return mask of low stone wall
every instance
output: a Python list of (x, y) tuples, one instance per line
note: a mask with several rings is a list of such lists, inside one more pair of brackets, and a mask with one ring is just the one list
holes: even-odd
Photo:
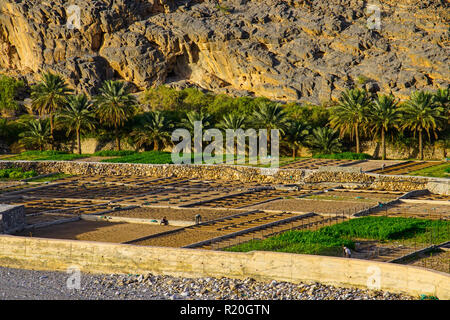
[(11, 234), (23, 230), (25, 226), (25, 207), (22, 205), (8, 205), (0, 204), (0, 233)]
[(61, 172), (69, 174), (100, 175), (157, 176), (174, 176), (195, 179), (222, 179), (246, 182), (267, 182), (275, 184), (287, 184), (300, 183), (315, 184), (319, 183), (323, 184), (329, 183), (335, 187), (341, 183), (344, 187), (347, 183), (351, 187), (355, 185), (369, 187), (377, 190), (400, 191), (409, 191), (422, 189), (433, 188), (433, 192), (444, 194), (450, 194), (448, 179), (442, 179), (421, 177), (381, 175), (370, 173), (349, 172), (345, 167), (342, 171), (327, 171), (292, 169), (277, 169), (274, 174), (268, 174), (270, 170), (245, 166), (217, 165), (168, 165), (134, 164), (66, 161), (0, 161), (0, 169), (14, 167), (21, 167), (27, 170), (33, 169), (42, 174)]
[(365, 288), (410, 294), (416, 296), (423, 294), (436, 296), (440, 299), (450, 299), (450, 275), (418, 267), (355, 259), (270, 252), (254, 252), (242, 253), (189, 249), (135, 246), (131, 245), (65, 240), (32, 238), (0, 235), (0, 266), (29, 269), (66, 271), (69, 266), (78, 266), (82, 271), (96, 273), (111, 273), (140, 274), (147, 273), (188, 277), (226, 277), (243, 279), (249, 277), (262, 281), (276, 280), (296, 283), (303, 282), (318, 282), (337, 286)]

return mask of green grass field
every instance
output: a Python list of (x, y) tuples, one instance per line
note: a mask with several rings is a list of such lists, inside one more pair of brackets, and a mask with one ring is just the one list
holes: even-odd
[(322, 228), (316, 231), (290, 231), (262, 240), (255, 240), (225, 249), (226, 251), (245, 252), (257, 250), (264, 251), (269, 251), (286, 252), (304, 254), (337, 255), (341, 254), (343, 245), (353, 249), (355, 242), (362, 239), (386, 241), (387, 242), (402, 239), (418, 243), (429, 243), (431, 238), (434, 244), (450, 240), (450, 221), (429, 220), (409, 218), (366, 217), (351, 220), (335, 225)]
[(436, 177), (443, 178), (450, 178), (450, 164), (448, 163), (444, 163), (446, 164), (443, 164), (427, 168), (409, 173), (409, 175), (418, 176)]
[(7, 160), (18, 160), (41, 161), (46, 160), (63, 161), (68, 161), (83, 158), (89, 157), (91, 155), (83, 155), (68, 153), (60, 151), (27, 151), (20, 154), (16, 155), (12, 157), (8, 157)]

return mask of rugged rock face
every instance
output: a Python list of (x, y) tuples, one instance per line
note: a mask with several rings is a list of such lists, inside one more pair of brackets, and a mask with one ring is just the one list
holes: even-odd
[(49, 69), (63, 73), (77, 89), (93, 93), (101, 81), (119, 77), (134, 84), (137, 90), (165, 83), (175, 86), (195, 85), (209, 90), (237, 95), (257, 95), (285, 101), (296, 100), (316, 103), (336, 97), (342, 90), (359, 82), (364, 84), (369, 90), (389, 92), (405, 97), (414, 89), (435, 89), (449, 84), (449, 53), (448, 44), (450, 12), (447, 0), (383, 0), (376, 3), (381, 10), (380, 30), (368, 28), (368, 1), (350, 0), (234, 0), (230, 1), (118, 0), (77, 1), (80, 11), (80, 29), (69, 29), (66, 23), (76, 17), (65, 12), (71, 3), (60, 0), (0, 0), (0, 71), (35, 79), (40, 71)]

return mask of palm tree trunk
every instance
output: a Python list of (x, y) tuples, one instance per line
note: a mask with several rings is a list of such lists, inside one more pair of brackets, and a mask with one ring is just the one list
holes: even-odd
[(120, 140), (119, 133), (117, 127), (115, 127), (116, 145), (117, 151), (121, 151)]
[(355, 124), (355, 128), (356, 144), (356, 153), (360, 153), (360, 149), (359, 134), (359, 127), (358, 123)]
[(423, 160), (424, 156), (423, 155), (423, 145), (422, 136), (422, 132), (423, 131), (419, 130), (419, 148), (420, 160)]
[(296, 149), (294, 146), (292, 149), (293, 154), (292, 152), (292, 157), (294, 161), (296, 158)]
[(382, 160), (385, 160), (386, 158), (386, 151), (385, 136), (385, 132), (384, 128), (381, 128), (381, 132), (382, 146)]
[(157, 151), (159, 150), (159, 147), (157, 139), (154, 139), (154, 150)]
[(54, 150), (54, 139), (53, 135), (54, 127), (53, 120), (53, 116), (54, 115), (50, 114), (50, 140), (51, 150)]
[(82, 154), (81, 149), (81, 143), (80, 134), (80, 130), (78, 127), (76, 133), (77, 137), (78, 153), (79, 154), (81, 155)]

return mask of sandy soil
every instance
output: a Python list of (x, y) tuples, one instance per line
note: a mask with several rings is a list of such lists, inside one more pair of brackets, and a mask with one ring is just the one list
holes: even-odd
[(348, 166), (353, 167), (360, 167), (363, 171), (367, 171), (371, 170), (380, 169), (384, 163), (386, 167), (391, 165), (398, 164), (399, 164), (406, 161), (398, 160), (368, 160), (365, 162), (359, 163), (351, 165)]
[(242, 212), (237, 210), (223, 210), (203, 209), (189, 208), (181, 209), (159, 208), (154, 208), (147, 207), (143, 208), (138, 208), (129, 210), (125, 210), (109, 213), (105, 215), (119, 217), (135, 218), (148, 219), (156, 219), (158, 220), (165, 216), (166, 216), (170, 223), (171, 220), (189, 221), (195, 221), (195, 216), (199, 213), (202, 217), (202, 221), (212, 220), (233, 215)]
[(228, 232), (208, 231), (201, 231), (197, 229), (188, 229), (182, 231), (164, 236), (159, 237), (146, 240), (139, 242), (133, 243), (134, 245), (151, 246), (176, 247), (180, 247), (195, 243), (201, 241), (206, 240), (220, 236), (225, 234)]
[(377, 211), (373, 213), (373, 215), (407, 217), (414, 217), (428, 219), (450, 219), (450, 206), (441, 204), (432, 204), (410, 203), (399, 203)]
[[(177, 227), (141, 224), (119, 223), (114, 223), (99, 221), (99, 222), (79, 220), (79, 221), (37, 229), (31, 232), (33, 237), (68, 239), (76, 240), (95, 241), (119, 243), (166, 231), (178, 228)], [(18, 235), (31, 236), (29, 231)]]
[(437, 252), (429, 253), (425, 254), (421, 254), (417, 259), (408, 263), (408, 265), (418, 266), (419, 267), (423, 267), (443, 272), (450, 273), (450, 250), (443, 251), (445, 250), (440, 250)]
[(396, 199), (401, 195), (397, 194), (389, 194), (377, 193), (361, 192), (332, 191), (314, 196), (317, 197), (337, 197), (337, 200), (346, 200), (353, 201), (351, 200), (359, 201), (370, 200), (378, 202), (379, 201), (384, 202)]
[(341, 213), (345, 210), (347, 215), (350, 209), (352, 214), (363, 209), (371, 205), (366, 202), (362, 203), (343, 201), (326, 201), (312, 200), (290, 199), (281, 199), (258, 205), (248, 207), (248, 209), (275, 210), (302, 212), (330, 213)]

